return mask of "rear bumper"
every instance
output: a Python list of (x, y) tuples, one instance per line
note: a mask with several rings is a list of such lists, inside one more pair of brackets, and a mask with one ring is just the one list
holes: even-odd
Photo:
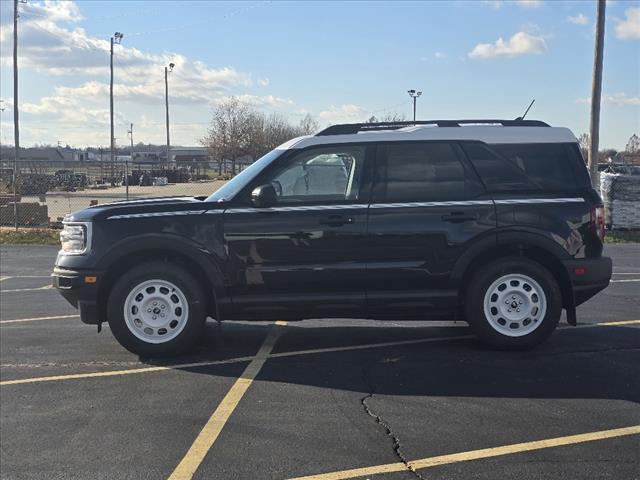
[(608, 286), (612, 275), (612, 260), (608, 257), (599, 257), (599, 258), (575, 260), (567, 260), (563, 262), (571, 280), (574, 299), (574, 304), (577, 306), (583, 303)]
[[(65, 299), (73, 306), (79, 309), (80, 317), (82, 322), (88, 324), (98, 324), (100, 321), (97, 306), (97, 297), (100, 279), (102, 278), (102, 271), (97, 271), (73, 270), (57, 267), (55, 267), (52, 276), (52, 284)], [(96, 281), (92, 283), (88, 283), (86, 277), (96, 277)]]

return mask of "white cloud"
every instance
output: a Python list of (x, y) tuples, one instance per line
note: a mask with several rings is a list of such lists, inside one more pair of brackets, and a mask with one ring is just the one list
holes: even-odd
[(20, 5), (20, 14), (22, 18), (27, 17), (37, 17), (46, 18), (51, 21), (56, 22), (76, 22), (84, 18), (81, 14), (79, 8), (73, 1), (57, 0), (46, 0), (43, 2), (26, 2)]
[(617, 20), (615, 31), (616, 37), (620, 39), (640, 39), (640, 8), (630, 8), (625, 11), (625, 20)]
[[(24, 141), (41, 142), (62, 138), (70, 144), (108, 144), (109, 106), (109, 39), (90, 35), (76, 23), (83, 19), (77, 4), (73, 2), (51, 1), (38, 2), (31, 0), (27, 4), (19, 4), (21, 17), (20, 34), (20, 68), (34, 70), (49, 77), (49, 86), (59, 77), (62, 84), (53, 88), (53, 92), (36, 100), (22, 103), (24, 132), (32, 131), (36, 138), (26, 137)], [(191, 143), (195, 142), (209, 117), (209, 109), (233, 94), (258, 107), (267, 109), (296, 110), (292, 100), (271, 95), (245, 95), (242, 90), (255, 84), (266, 87), (270, 84), (268, 77), (258, 75), (254, 83), (251, 73), (239, 71), (230, 66), (214, 68), (201, 61), (180, 54), (168, 52), (157, 54), (136, 49), (125, 33), (123, 43), (114, 48), (114, 85), (116, 134), (119, 143), (126, 138), (122, 132), (130, 122), (141, 119), (141, 109), (148, 116), (164, 110), (164, 67), (171, 62), (176, 65), (169, 75), (169, 93), (171, 105), (179, 108), (172, 111), (172, 137), (176, 142)], [(11, 65), (12, 37), (12, 5), (1, 1), (0, 30), (1, 65)], [(140, 121), (136, 125), (137, 137), (146, 141), (163, 142), (164, 117), (159, 117), (158, 122)], [(189, 106), (187, 117), (192, 123), (180, 122), (179, 106)], [(75, 79), (72, 85), (66, 84), (68, 75)]]
[(575, 16), (571, 16), (567, 17), (567, 21), (570, 23), (577, 25), (586, 25), (589, 23), (589, 19), (584, 14), (580, 13), (579, 14)]
[(483, 4), (487, 5), (494, 9), (498, 10), (504, 5), (515, 5), (524, 8), (537, 8), (542, 6), (543, 2), (542, 0), (483, 0)]
[(434, 56), (435, 56), (436, 59), (442, 59), (446, 58), (446, 54), (442, 52), (435, 52)]
[(259, 96), (247, 94), (237, 96), (241, 101), (253, 106), (257, 107), (278, 108), (284, 108), (289, 107), (294, 105), (294, 102), (290, 99), (283, 98), (272, 95)]
[(482, 43), (475, 46), (472, 51), (468, 53), (469, 58), (480, 59), (503, 57), (512, 58), (528, 54), (540, 54), (546, 51), (546, 45), (545, 41), (542, 37), (531, 35), (523, 31), (515, 33), (507, 42), (501, 36), (495, 43)]
[(327, 110), (324, 110), (319, 113), (320, 118), (321, 118), (332, 123), (347, 123), (357, 121), (363, 121), (367, 115), (368, 112), (363, 108), (354, 104), (343, 104), (338, 106), (331, 105)]
[[(640, 96), (630, 96), (625, 93), (617, 93), (613, 94), (606, 94), (602, 96), (602, 101), (605, 105), (620, 106), (640, 106)], [(590, 104), (590, 98), (580, 98), (576, 100), (576, 103), (585, 104)]]

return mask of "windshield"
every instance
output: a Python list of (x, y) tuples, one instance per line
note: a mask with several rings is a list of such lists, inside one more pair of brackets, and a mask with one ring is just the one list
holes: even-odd
[(261, 171), (274, 160), (287, 150), (274, 149), (256, 161), (244, 170), (238, 174), (207, 198), (206, 201), (219, 202), (229, 201), (232, 198), (241, 190)]

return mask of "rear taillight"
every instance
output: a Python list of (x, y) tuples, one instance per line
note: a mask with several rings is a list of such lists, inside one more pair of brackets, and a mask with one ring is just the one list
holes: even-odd
[(605, 216), (604, 207), (601, 203), (593, 207), (591, 213), (591, 224), (595, 231), (601, 241), (604, 241), (605, 231)]

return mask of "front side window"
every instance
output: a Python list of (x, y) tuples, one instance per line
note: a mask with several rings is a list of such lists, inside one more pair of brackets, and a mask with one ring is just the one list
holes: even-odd
[(386, 148), (386, 162), (378, 162), (376, 169), (375, 201), (400, 202), (461, 200), (478, 195), (480, 188), (472, 179), (471, 172), (467, 172), (456, 152), (454, 145), (447, 143), (411, 143), (409, 144), (389, 144)]
[(366, 147), (360, 146), (347, 145), (345, 146), (316, 148), (300, 152), (271, 174), (264, 183), (271, 183), (274, 187), (278, 196), (278, 204), (313, 203), (351, 201), (358, 200), (364, 163)]

